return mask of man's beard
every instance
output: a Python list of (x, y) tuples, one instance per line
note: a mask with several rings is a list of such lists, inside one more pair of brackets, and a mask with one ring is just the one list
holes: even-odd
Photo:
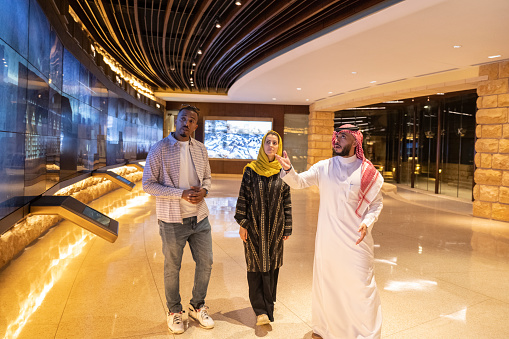
[(348, 156), (350, 154), (351, 148), (351, 144), (349, 144), (342, 147), (341, 152), (337, 152), (336, 151), (337, 155), (342, 156)]

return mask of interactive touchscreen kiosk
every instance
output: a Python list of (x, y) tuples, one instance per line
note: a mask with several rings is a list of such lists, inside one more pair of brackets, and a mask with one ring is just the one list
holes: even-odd
[(119, 175), (111, 171), (96, 171), (92, 173), (92, 176), (100, 176), (110, 180), (125, 189), (130, 191), (135, 187), (134, 183)]
[(119, 222), (114, 220), (70, 196), (42, 196), (30, 203), (30, 213), (37, 215), (58, 215), (65, 219), (70, 221), (81, 227), (82, 227), (104, 239), (112, 243), (117, 239)]

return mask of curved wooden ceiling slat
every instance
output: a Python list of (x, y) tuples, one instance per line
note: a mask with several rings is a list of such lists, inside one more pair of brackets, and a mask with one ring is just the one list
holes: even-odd
[[(67, 0), (97, 42), (125, 68), (141, 79), (154, 86), (154, 90), (205, 93), (225, 93), (243, 73), (264, 59), (297, 42), (329, 26), (351, 17), (364, 10), (387, 0), (308, 0), (304, 1), (256, 0), (243, 0), (241, 6), (236, 6), (233, 0)], [(221, 28), (214, 27), (218, 20), (221, 24)]]

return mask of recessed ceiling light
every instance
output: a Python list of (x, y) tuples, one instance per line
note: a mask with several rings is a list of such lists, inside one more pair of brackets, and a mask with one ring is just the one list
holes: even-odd
[(200, 48), (197, 53), (200, 54), (202, 54), (202, 52)]
[(234, 3), (238, 6), (242, 5), (241, 1), (237, 1)]
[(443, 95), (445, 94), (440, 92), (438, 93), (436, 94), (438, 95)]
[(309, 101), (309, 99), (306, 99), (306, 101)]
[(192, 64), (193, 67), (197, 65), (196, 64), (194, 61)]
[(194, 87), (194, 84), (192, 82), (191, 86)]
[(218, 22), (216, 22), (215, 27), (217, 28), (221, 28), (221, 24)]
[(491, 59), (492, 58), (498, 58), (502, 56), (500, 55), (495, 55), (487, 57)]
[(357, 72), (353, 71), (354, 72), (350, 72), (353, 74), (357, 74)]
[(460, 48), (463, 46), (459, 45), (454, 45), (453, 48), (457, 48), (455, 49)]
[(277, 98), (273, 98), (271, 99), (275, 101), (276, 99)]
[(378, 81), (372, 81), (369, 83), (376, 83)]
[(299, 91), (302, 89), (300, 88), (295, 88)]
[(330, 91), (329, 90), (328, 94), (332, 94), (334, 92)]

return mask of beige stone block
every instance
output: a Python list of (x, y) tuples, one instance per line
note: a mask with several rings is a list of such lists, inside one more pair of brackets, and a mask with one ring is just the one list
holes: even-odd
[(332, 156), (332, 150), (330, 149), (323, 149), (322, 152), (322, 156), (326, 157), (327, 158), (333, 157)]
[(477, 92), (479, 96), (484, 96), (488, 95), (501, 94), (508, 93), (509, 89), (509, 78), (504, 78), (502, 79), (485, 81), (478, 85)]
[(489, 96), (484, 96), (482, 102), (482, 108), (496, 108), (498, 104), (498, 96), (496, 95), (493, 95)]
[(479, 96), (476, 101), (476, 105), (478, 109), (484, 108), (483, 107), (483, 103), (482, 105), (483, 99), (483, 97), (481, 96)]
[(509, 187), (506, 187), (502, 186), (500, 187), (499, 188), (499, 202), (507, 204), (509, 204)]
[(317, 112), (315, 111), (311, 112), (310, 113), (308, 116), (309, 121), (310, 120), (312, 119), (316, 119), (317, 115)]
[(492, 168), (494, 169), (498, 169), (509, 170), (509, 155), (505, 154), (494, 154), (492, 160)]
[(334, 112), (317, 112), (317, 117), (318, 119), (329, 120), (333, 120), (334, 116)]
[(474, 176), (474, 180), (476, 184), (487, 185), (500, 185), (502, 180), (502, 171), (498, 170), (488, 169), (479, 169), (479, 168), (475, 170)]
[(333, 147), (332, 146), (331, 142), (323, 141), (321, 142), (317, 142), (317, 148), (325, 149), (329, 150)]
[(323, 135), (322, 136), (322, 141), (326, 141), (330, 143), (332, 142), (332, 133), (331, 135), (325, 134)]
[(482, 138), (500, 138), (502, 135), (502, 127), (501, 123), (496, 125), (482, 125)]
[(308, 157), (311, 156), (315, 156), (313, 157), (320, 156), (322, 155), (322, 150), (320, 149), (308, 149)]
[(499, 64), (497, 63), (490, 63), (492, 64), (481, 65), (479, 68), (479, 76), (481, 76), (488, 75), (488, 79), (490, 80), (494, 80), (498, 79), (499, 75)]
[(498, 107), (508, 107), (509, 105), (509, 94), (501, 94), (499, 95), (498, 96), (497, 103)]
[(474, 157), (474, 162), (476, 166), (477, 167), (481, 167), (481, 153), (476, 153)]
[(480, 167), (485, 168), (491, 168), (492, 166), (492, 155), (490, 154), (481, 153), (481, 158)]
[(480, 201), (497, 202), (498, 200), (498, 191), (499, 187), (497, 186), (480, 185)]
[(500, 183), (504, 186), (509, 186), (509, 171), (503, 171), (502, 178), (502, 183)]
[(493, 203), (492, 206), (491, 217), (494, 219), (504, 221), (509, 221), (509, 205), (505, 204), (497, 203)]
[(499, 78), (508, 78), (509, 76), (509, 61), (499, 62)]
[(477, 217), (487, 218), (491, 218), (491, 203), (477, 200), (473, 202), (473, 215)]
[(317, 142), (315, 141), (308, 141), (308, 149), (312, 149), (319, 148), (316, 146)]
[(480, 192), (479, 194), (480, 189), (480, 185), (475, 185), (473, 189), (473, 192), (474, 200), (479, 200)]
[(481, 138), (482, 136), (482, 126), (484, 125), (477, 125), (476, 128), (476, 136), (477, 138)]
[(315, 162), (315, 158), (314, 156), (310, 156), (309, 153), (309, 149), (308, 152), (307, 161), (308, 165), (313, 165)]
[(498, 152), (498, 147), (499, 139), (478, 139), (475, 144), (475, 149), (477, 152), (496, 153)]
[(308, 125), (311, 126), (324, 126), (324, 120), (316, 119), (310, 119)]
[(508, 108), (493, 108), (491, 109), (481, 109), (477, 111), (476, 116), (476, 120), (478, 124), (488, 124), (507, 123), (507, 116)]
[(500, 139), (499, 142), (499, 153), (509, 153), (509, 139)]
[(316, 134), (312, 133), (314, 134), (308, 134), (308, 142), (311, 141), (322, 141), (322, 135), (320, 134)]
[(509, 124), (505, 124), (504, 123), (503, 128), (502, 138), (509, 138)]

